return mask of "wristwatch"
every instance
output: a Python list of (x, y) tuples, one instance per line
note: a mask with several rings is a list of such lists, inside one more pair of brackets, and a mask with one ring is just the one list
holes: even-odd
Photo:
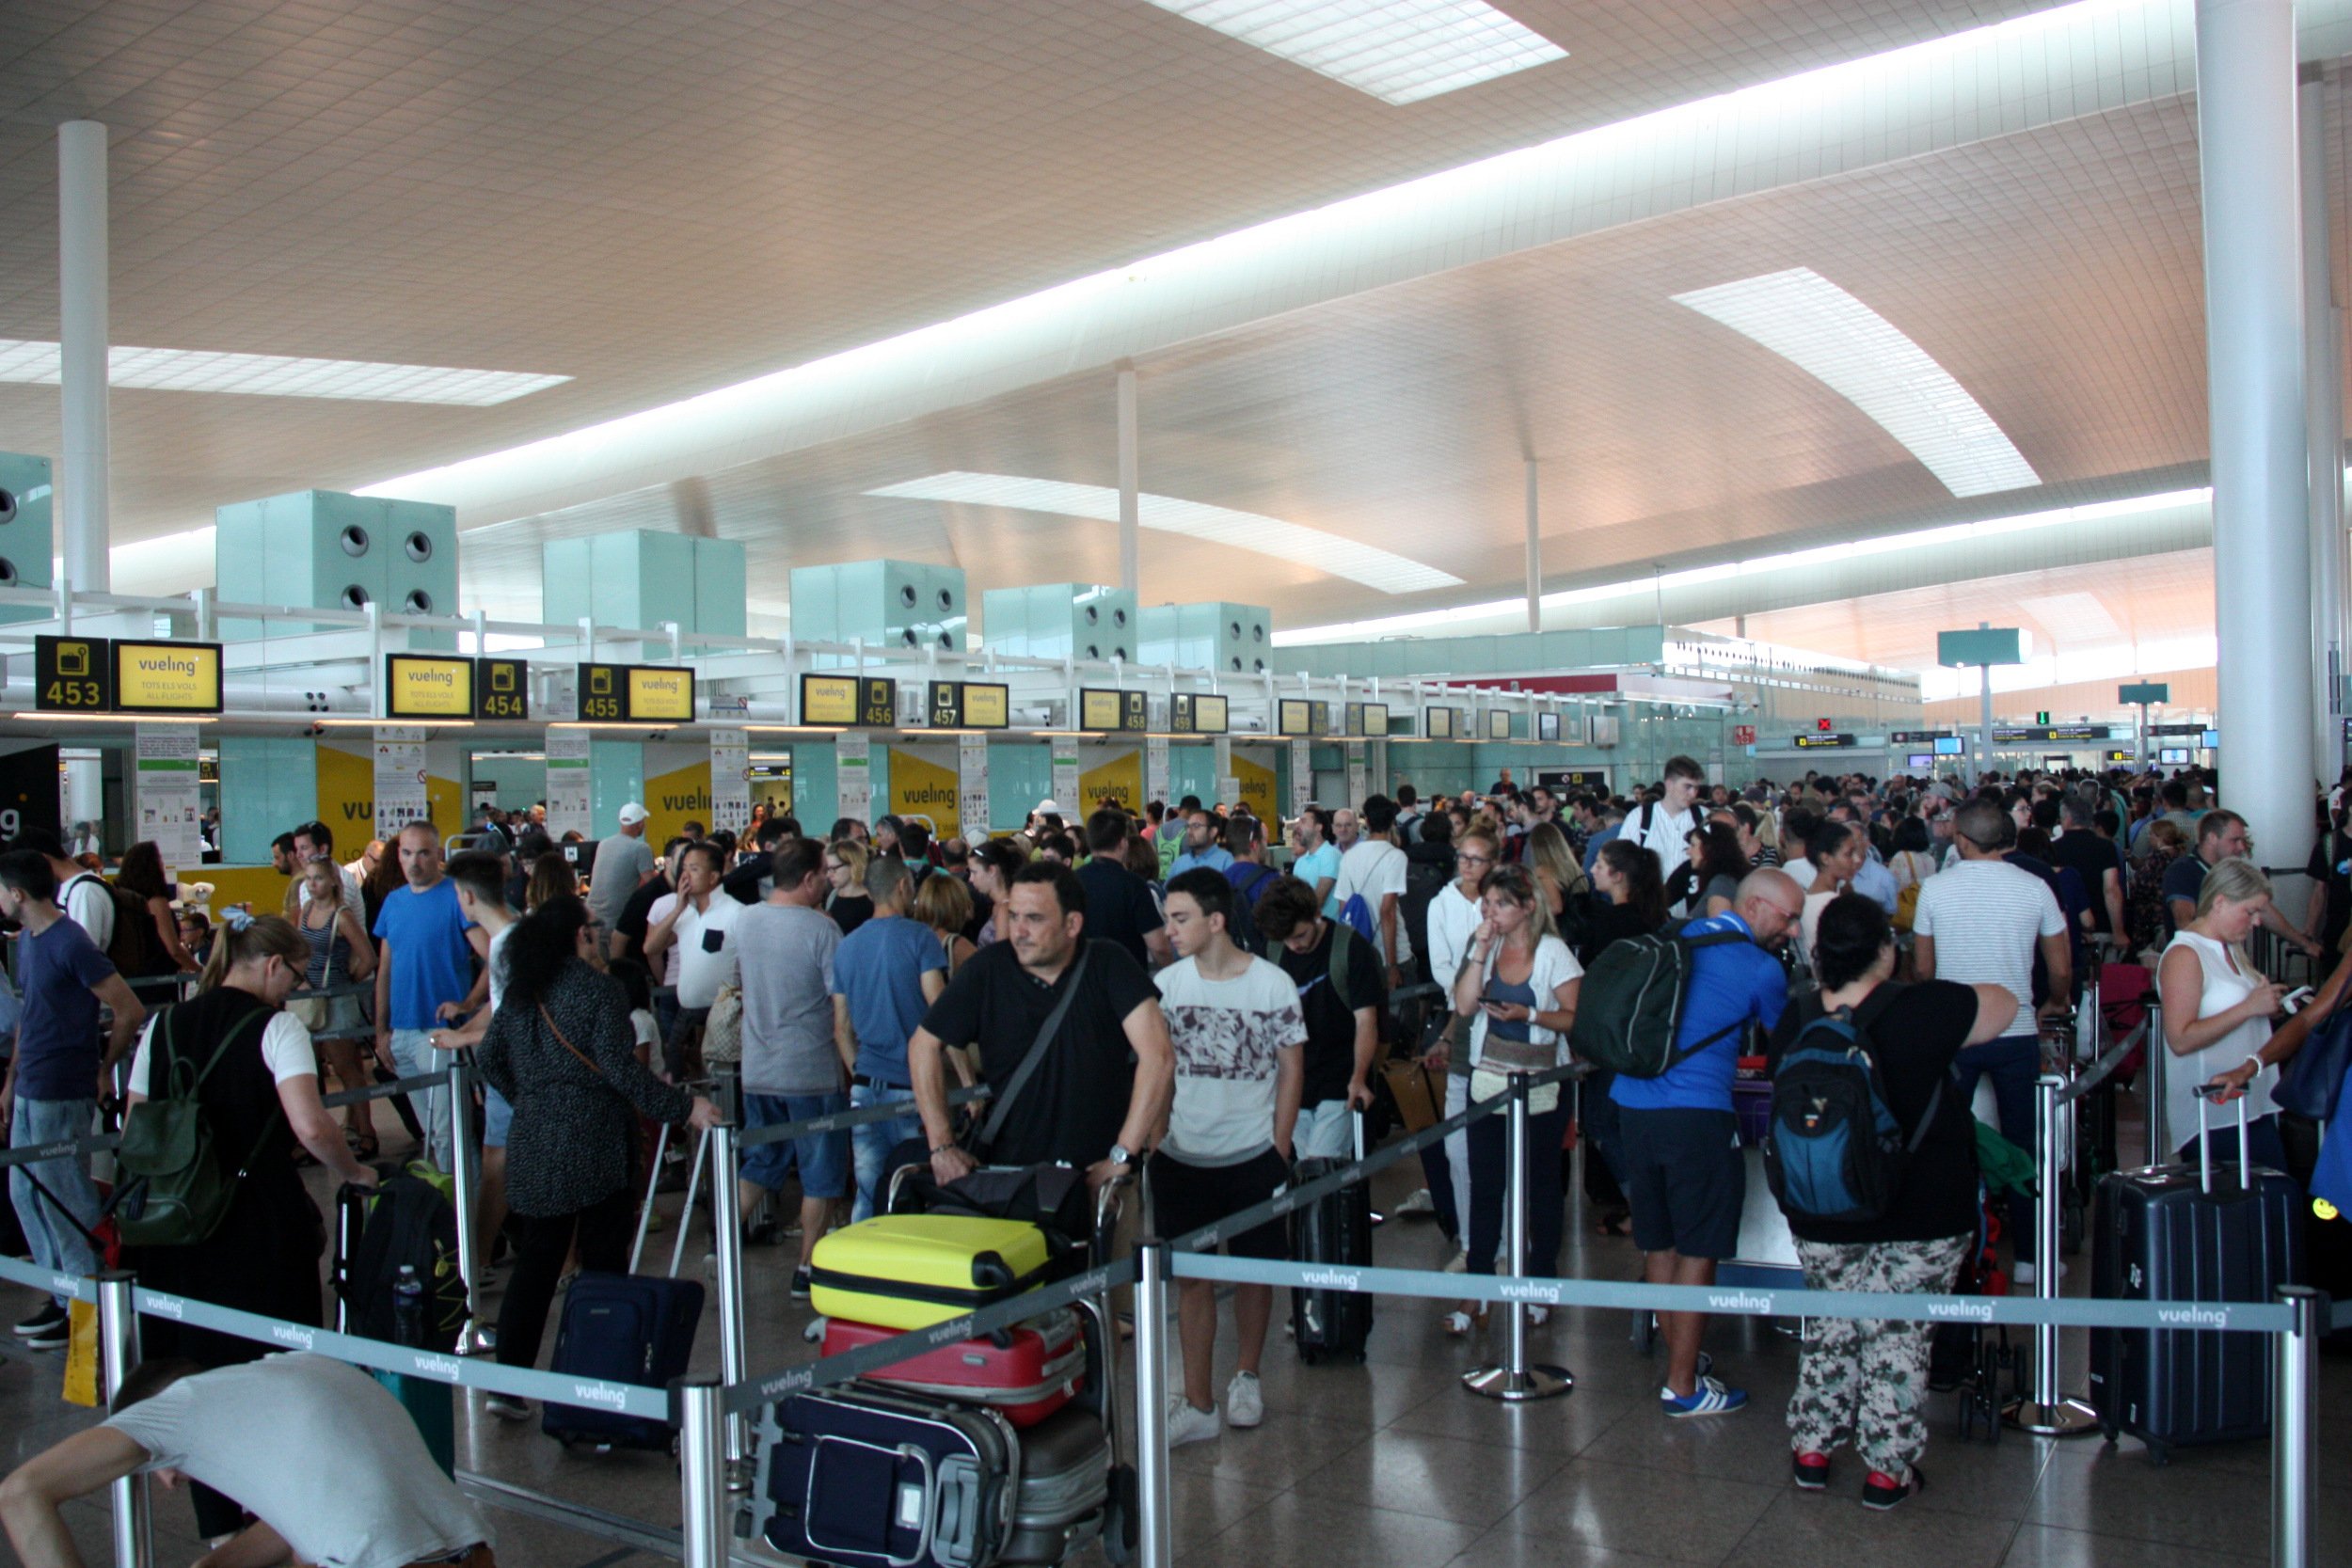
[(1107, 1154), (1108, 1161), (1115, 1165), (1125, 1165), (1132, 1163), (1133, 1153), (1121, 1144), (1114, 1144)]

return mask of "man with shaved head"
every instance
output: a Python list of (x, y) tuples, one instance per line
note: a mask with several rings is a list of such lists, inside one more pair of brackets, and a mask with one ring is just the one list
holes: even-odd
[[(1999, 985), (2015, 995), (2019, 1008), (2010, 1035), (1961, 1050), (1954, 1068), (1964, 1104), (1981, 1075), (1992, 1077), (2003, 1136), (2022, 1148), (2033, 1147), (2034, 1085), (2042, 1065), (2033, 993), (2034, 958), (2039, 950), (2047, 975), (2048, 1010), (2066, 1011), (2072, 978), (2071, 941), (2064, 914), (2046, 881), (2001, 858), (2014, 839), (2015, 825), (2002, 805), (1979, 798), (1954, 813), (1955, 860), (1921, 885), (1914, 924), (1915, 978)], [(2033, 1282), (2032, 1211), (2028, 1199), (2012, 1196), (2010, 1232), (2015, 1240), (2018, 1283)]]
[[(1804, 892), (1787, 873), (1769, 868), (1753, 871), (1738, 884), (1730, 911), (1688, 923), (1681, 929), (1695, 944), (1675, 1044), (1679, 1060), (1655, 1078), (1615, 1077), (1609, 1093), (1619, 1110), (1627, 1197), (1648, 1283), (1693, 1286), (1713, 1284), (1718, 1263), (1737, 1249), (1746, 1178), (1731, 1087), (1749, 1024), (1773, 1029), (1787, 1003), (1787, 974), (1773, 955), (1796, 929), (1804, 908)], [(1661, 1411), (1674, 1418), (1734, 1413), (1746, 1403), (1748, 1395), (1700, 1370), (1705, 1314), (1661, 1311), (1658, 1322), (1666, 1345), (1666, 1373), (1660, 1396)]]

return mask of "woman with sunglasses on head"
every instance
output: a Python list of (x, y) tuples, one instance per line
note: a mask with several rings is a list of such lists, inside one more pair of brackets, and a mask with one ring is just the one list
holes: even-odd
[[(1489, 869), (1481, 883), (1484, 920), (1472, 932), (1470, 951), (1453, 981), (1455, 1013), (1470, 1020), (1473, 1069), (1469, 1096), (1481, 1101), (1507, 1092), (1513, 1075), (1543, 1071), (1565, 1062), (1583, 969), (1553, 929), (1549, 911), (1533, 876), (1522, 866)], [(1532, 1090), (1524, 1177), (1528, 1249), (1515, 1272), (1544, 1276), (1555, 1272), (1565, 1208), (1559, 1177), (1570, 1104), (1560, 1085), (1548, 1084)], [(1511, 1177), (1506, 1168), (1507, 1117), (1498, 1113), (1472, 1122), (1468, 1133), (1470, 1204), (1466, 1269), (1470, 1274), (1491, 1274), (1502, 1241), (1503, 1211)], [(1447, 1334), (1463, 1337), (1484, 1315), (1483, 1305), (1468, 1303), (1443, 1319)]]

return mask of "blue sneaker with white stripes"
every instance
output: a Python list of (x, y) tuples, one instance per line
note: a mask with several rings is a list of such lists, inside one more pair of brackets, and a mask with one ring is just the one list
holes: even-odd
[(1661, 1387), (1660, 1399), (1662, 1412), (1673, 1418), (1733, 1413), (1740, 1409), (1749, 1402), (1745, 1391), (1729, 1387), (1713, 1376), (1702, 1376), (1695, 1382), (1693, 1393), (1687, 1397), (1677, 1397), (1670, 1388)]

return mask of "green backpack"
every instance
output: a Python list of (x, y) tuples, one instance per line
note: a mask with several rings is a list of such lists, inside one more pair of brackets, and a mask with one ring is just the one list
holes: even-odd
[[(271, 1015), (258, 1008), (231, 1026), (200, 1071), (173, 1049), (172, 1027), (177, 1008), (163, 1011), (151, 1044), (148, 1098), (126, 1113), (117, 1161), (119, 1171), (117, 1216), (123, 1243), (132, 1246), (193, 1245), (209, 1239), (219, 1227), (281, 1111), (274, 1111), (261, 1137), (234, 1169), (218, 1148), (210, 1113), (199, 1099), (199, 1088), (229, 1051), (248, 1037)], [(167, 1072), (168, 1092), (158, 1093), (154, 1085)]]

